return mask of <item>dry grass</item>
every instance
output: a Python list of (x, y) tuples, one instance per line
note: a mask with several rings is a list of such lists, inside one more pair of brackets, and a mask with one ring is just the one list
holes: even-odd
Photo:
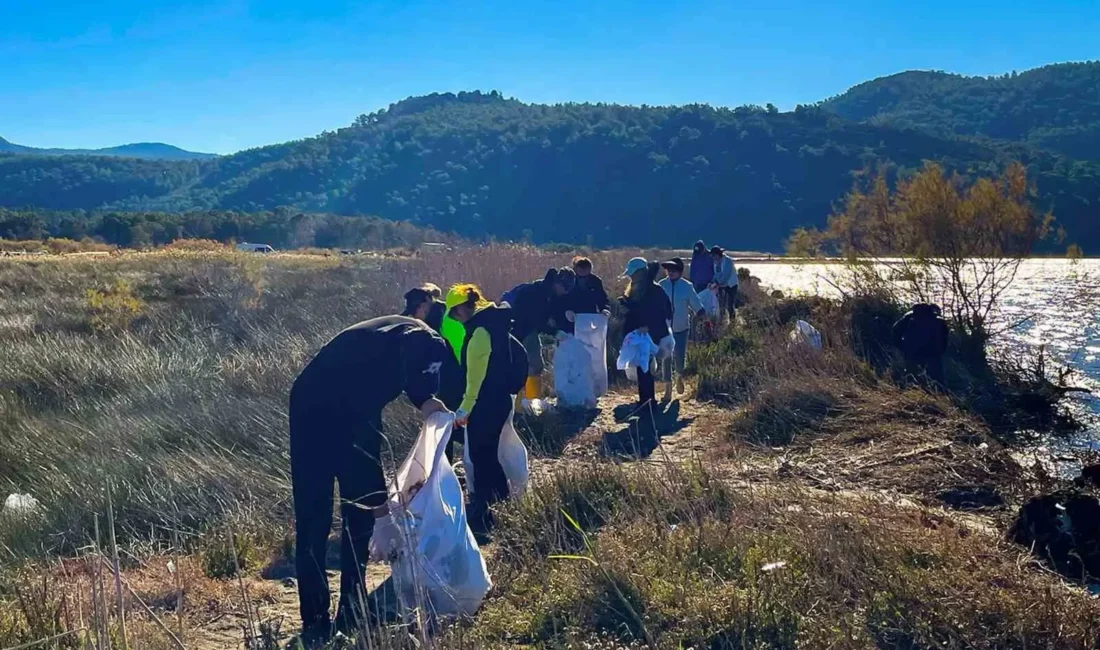
[[(846, 312), (830, 302), (771, 302), (751, 294), (745, 325), (712, 344), (695, 346), (689, 358), (702, 397), (742, 409), (715, 447), (776, 469), (756, 485), (736, 487), (720, 452), (707, 467), (647, 464), (616, 466), (558, 461), (580, 415), (565, 414), (520, 425), (545, 471), (525, 498), (506, 507), (489, 553), (496, 589), (475, 622), (447, 629), (434, 643), (438, 648), (478, 647), (935, 648), (1096, 647), (1100, 606), (1033, 565), (1021, 551), (928, 505), (972, 506), (966, 501), (993, 492), (1005, 505), (1016, 502), (1028, 479), (978, 421), (945, 398), (896, 388), (872, 369), (866, 345), (889, 311)], [(0, 481), (0, 493), (29, 492), (42, 503), (29, 517), (0, 517), (0, 648), (78, 628), (88, 589), (87, 560), (47, 559), (83, 556), (111, 489), (127, 579), (160, 616), (171, 620), (179, 603), (178, 578), (185, 586), (185, 625), (243, 607), (235, 582), (210, 578), (236, 574), (230, 547), (244, 561), (251, 599), (274, 599), (273, 583), (259, 580), (249, 563), (262, 567), (265, 552), (286, 553), (290, 519), (285, 395), (295, 374), (317, 348), (347, 324), (400, 309), (403, 290), (423, 282), (475, 281), (492, 297), (568, 262), (570, 256), (507, 245), (413, 254), (251, 256), (222, 250), (131, 253), (100, 258), (47, 257), (0, 260)], [(787, 347), (790, 319), (808, 316), (823, 330), (827, 346), (820, 354)], [(397, 455), (412, 438), (417, 421), (409, 406), (397, 402), (386, 415)], [(152, 619), (134, 610), (129, 631), (146, 648), (169, 647)], [(590, 255), (612, 292), (620, 288), (614, 278), (633, 250)], [(378, 648), (413, 647), (406, 633), (391, 629), (377, 635)], [(920, 505), (868, 497), (883, 490), (911, 498)], [(182, 550), (178, 576), (164, 568)], [(952, 504), (958, 488), (979, 488)]]
[[(555, 647), (616, 647), (793, 648), (1004, 648), (1027, 647), (1092, 648), (1100, 628), (1095, 618), (1100, 608), (1079, 591), (1050, 582), (1049, 577), (1031, 567), (1021, 550), (926, 511), (872, 500), (785, 487), (734, 492), (704, 470), (669, 467), (646, 474), (605, 466), (565, 471), (503, 516), (500, 547), (491, 567), (498, 587), (472, 630), (485, 647), (540, 645)], [(592, 538), (588, 547), (563, 513), (572, 515)]]

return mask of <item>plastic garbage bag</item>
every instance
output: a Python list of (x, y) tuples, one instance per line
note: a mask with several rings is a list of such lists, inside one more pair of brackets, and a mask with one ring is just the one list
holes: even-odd
[(789, 335), (789, 339), (788, 348), (799, 346), (805, 346), (815, 350), (822, 350), (822, 339), (820, 331), (804, 320), (798, 320)]
[(698, 293), (699, 299), (708, 318), (718, 318), (720, 311), (720, 304), (717, 287), (709, 287)]
[(28, 494), (13, 493), (6, 498), (3, 505), (3, 511), (12, 514), (25, 515), (34, 513), (38, 509), (39, 503), (34, 497)]
[(436, 413), (427, 418), (416, 442), (400, 467), (390, 488), (390, 511), (395, 521), (405, 533), (404, 545), (390, 565), (401, 611), (406, 614), (415, 609), (434, 617), (471, 616), (477, 611), (492, 584), (480, 549), (467, 523), (463, 491), (451, 466), (446, 460), (445, 451), (455, 417), (449, 413)]
[(553, 404), (541, 398), (529, 399), (524, 398), (521, 403), (521, 410), (525, 413), (536, 417), (553, 410)]
[(648, 334), (636, 331), (630, 333), (624, 338), (617, 361), (617, 369), (625, 371), (628, 378), (632, 381), (637, 381), (637, 368), (651, 368), (660, 349)]
[(673, 357), (675, 348), (675, 340), (671, 333), (660, 341), (658, 348), (657, 358), (662, 361), (670, 359)]
[[(514, 408), (503, 426), (498, 445), (498, 458), (508, 482), (510, 498), (514, 498), (522, 495), (526, 488), (529, 480), (528, 451), (515, 429), (514, 424), (514, 417), (515, 413)], [(463, 466), (465, 471), (467, 490), (472, 494), (476, 484), (474, 479), (475, 467), (469, 455), (470, 445), (463, 445)]]
[(602, 314), (578, 314), (575, 323), (575, 337), (587, 346), (590, 359), (594, 390), (597, 398), (606, 394), (608, 390), (608, 374), (606, 345), (608, 328), (608, 317)]
[(566, 406), (595, 408), (597, 399), (592, 368), (591, 355), (594, 351), (574, 336), (563, 332), (559, 332), (557, 345), (554, 350), (553, 365), (554, 386), (559, 405)]

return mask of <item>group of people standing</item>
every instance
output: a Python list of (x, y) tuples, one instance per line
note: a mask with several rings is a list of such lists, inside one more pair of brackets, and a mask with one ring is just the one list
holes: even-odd
[[(326, 570), (327, 540), (331, 528), (333, 484), (337, 482), (341, 506), (341, 582), (335, 629), (352, 629), (372, 537), (383, 552), (396, 546), (401, 534), (389, 515), (386, 482), (380, 459), (386, 450), (382, 413), (385, 406), (404, 393), (425, 418), (444, 409), (455, 413), (455, 425), (447, 456), (453, 460), (453, 444), (462, 440), (475, 470), (468, 513), (471, 527), (486, 530), (491, 526), (491, 505), (510, 496), (508, 482), (497, 455), (501, 433), (519, 399), (541, 397), (543, 366), (541, 334), (573, 333), (577, 314), (611, 314), (611, 300), (590, 259), (577, 256), (570, 266), (549, 270), (543, 278), (514, 287), (494, 303), (474, 284), (457, 284), (445, 293), (430, 283), (406, 292), (403, 312), (362, 322), (339, 333), (317, 353), (296, 379), (290, 393), (290, 444), (292, 485), (296, 524), (295, 556), (304, 643), (328, 639), (332, 633)], [(717, 291), (728, 314), (733, 315), (739, 278), (732, 261), (719, 246), (709, 249), (698, 241), (691, 257), (689, 278), (680, 257), (661, 263), (634, 257), (623, 270), (629, 286), (619, 300), (624, 319), (624, 335), (640, 330), (669, 352), (665, 361), (666, 398), (671, 399), (674, 370), (677, 388), (682, 394), (686, 349), (693, 318), (704, 312), (698, 291)], [(649, 367), (638, 374), (639, 400), (644, 407), (655, 402), (654, 374)], [(657, 279), (663, 267), (667, 277)]]
[[(620, 302), (624, 311), (624, 337), (636, 331), (645, 332), (660, 351), (665, 384), (664, 401), (671, 400), (674, 384), (678, 395), (684, 392), (684, 373), (691, 330), (695, 321), (707, 317), (700, 293), (710, 291), (717, 295), (720, 308), (731, 320), (735, 317), (739, 279), (733, 259), (719, 246), (707, 248), (703, 241), (697, 241), (693, 249), (690, 265), (686, 267), (682, 258), (676, 257), (662, 263), (650, 262), (641, 257), (630, 259), (623, 274), (628, 280), (627, 289)], [(655, 377), (652, 368), (640, 367), (637, 372), (639, 404), (642, 408), (656, 401)], [(666, 276), (657, 280), (662, 268)]]

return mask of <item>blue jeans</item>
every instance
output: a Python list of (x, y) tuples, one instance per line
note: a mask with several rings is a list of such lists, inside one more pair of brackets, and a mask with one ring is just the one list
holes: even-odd
[(690, 329), (679, 332), (673, 332), (675, 344), (673, 358), (664, 360), (664, 381), (671, 382), (673, 374), (673, 364), (675, 364), (676, 375), (682, 378), (686, 362), (686, 350)]

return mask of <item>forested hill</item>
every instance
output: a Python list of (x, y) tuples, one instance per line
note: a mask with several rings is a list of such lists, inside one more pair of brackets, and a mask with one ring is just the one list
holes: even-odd
[(997, 77), (968, 77), (940, 72), (906, 72), (866, 82), (822, 104), (828, 109), (845, 118), (859, 121), (868, 120), (896, 126), (926, 128), (957, 135), (985, 136), (994, 139), (1017, 141), (1084, 159), (1100, 160), (1100, 62), (1058, 64)]
[(476, 237), (618, 244), (684, 245), (699, 238), (741, 249), (779, 250), (792, 227), (821, 224), (861, 170), (882, 168), (895, 173), (918, 167), (928, 158), (970, 175), (992, 173), (1012, 157), (1024, 161), (1038, 185), (1040, 205), (1052, 208), (1076, 242), (1100, 244), (1100, 226), (1090, 206), (1100, 205), (1100, 172), (1095, 165), (1072, 162), (1027, 148), (985, 144), (921, 131), (847, 121), (813, 106), (782, 114), (772, 108), (634, 107), (595, 104), (533, 105), (479, 92), (416, 97), (359, 119), (351, 126), (310, 139), (256, 149), (207, 161), (172, 162), (101, 158), (50, 158), (39, 156), (0, 156), (0, 205), (65, 210), (101, 208), (170, 211), (209, 209), (252, 211), (286, 206), (303, 211), (380, 215)]

